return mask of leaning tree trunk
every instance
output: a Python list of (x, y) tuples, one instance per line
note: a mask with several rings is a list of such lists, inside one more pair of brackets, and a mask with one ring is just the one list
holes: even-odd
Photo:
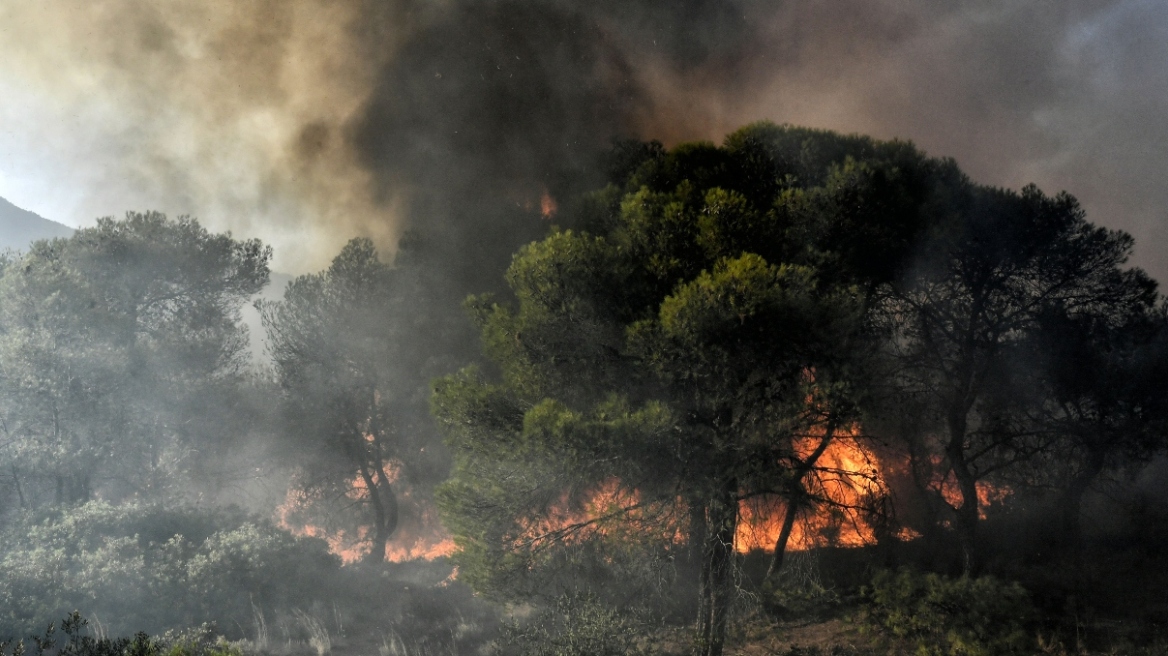
[(782, 569), (788, 544), (799, 509), (795, 496), (791, 494), (788, 498), (786, 511), (783, 524), (776, 542), (771, 562), (764, 578), (764, 582), (774, 583), (774, 580)]
[(801, 481), (809, 474), (834, 438), (835, 424), (833, 419), (827, 425), (820, 442), (809, 456), (797, 464), (792, 476), (787, 495), (787, 507), (783, 525), (775, 544), (771, 562), (764, 578), (764, 582), (772, 582), (782, 569), (788, 544), (797, 515), (806, 497), (806, 491)]
[(738, 518), (737, 495), (737, 481), (732, 479), (727, 481), (716, 500), (710, 504), (708, 511), (709, 525), (702, 571), (702, 597), (700, 605), (698, 626), (699, 654), (703, 656), (721, 656), (724, 649), (731, 599), (734, 558), (734, 541)]

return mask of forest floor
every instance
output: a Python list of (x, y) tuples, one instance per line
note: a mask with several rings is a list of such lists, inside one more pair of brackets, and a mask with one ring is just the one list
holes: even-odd
[[(917, 653), (917, 645), (888, 638), (878, 633), (864, 630), (860, 624), (843, 617), (832, 617), (779, 622), (759, 620), (738, 625), (729, 635), (725, 651), (726, 656), (898, 656)], [(1168, 656), (1168, 644), (1160, 640), (1134, 644), (1127, 637), (1147, 628), (1131, 622), (1111, 622), (1106, 626), (1095, 626), (1091, 631), (1098, 634), (1090, 647), (1083, 645), (1077, 648), (1056, 640), (1041, 642), (1032, 653), (1036, 656)], [(690, 656), (693, 652), (690, 628), (669, 628), (658, 631), (642, 645), (657, 656)]]
[[(727, 656), (865, 656), (888, 653), (886, 649), (880, 649), (871, 635), (864, 633), (858, 625), (843, 618), (828, 618), (779, 622), (759, 620), (740, 624), (729, 634), (725, 652)], [(667, 628), (659, 631), (646, 641), (646, 647), (664, 656), (688, 656), (693, 653), (690, 628)]]

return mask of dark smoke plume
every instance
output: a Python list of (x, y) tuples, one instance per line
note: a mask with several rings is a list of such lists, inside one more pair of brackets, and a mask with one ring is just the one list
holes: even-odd
[[(0, 188), (26, 192), (35, 211), (73, 222), (143, 206), (196, 214), (213, 227), (266, 237), (276, 245), (278, 270), (317, 270), (354, 234), (368, 235), (391, 251), (408, 227), (420, 230), (462, 260), (520, 242), (542, 226), (502, 216), (504, 204), (521, 209), (586, 183), (595, 153), (613, 137), (715, 140), (745, 122), (762, 119), (910, 139), (934, 155), (953, 156), (975, 180), (1016, 188), (1032, 180), (1051, 192), (1065, 188), (1080, 197), (1093, 220), (1134, 233), (1140, 246), (1136, 262), (1162, 278), (1168, 267), (1152, 245), (1166, 238), (1168, 193), (1159, 173), (1168, 138), (1168, 13), (1149, 0), (1072, 0), (1068, 2), (845, 0), (835, 2), (543, 0), (308, 0), (194, 3), (111, 0), (99, 3), (10, 3), (0, 8), (0, 90), (10, 99), (0, 113), (7, 127), (0, 135)], [(41, 173), (52, 183), (29, 181)]]

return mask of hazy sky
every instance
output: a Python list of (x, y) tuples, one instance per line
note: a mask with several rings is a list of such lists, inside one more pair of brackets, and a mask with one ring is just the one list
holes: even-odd
[(352, 235), (368, 235), (390, 248), (405, 227), (430, 220), (409, 200), (419, 187), (461, 186), (462, 198), (506, 178), (522, 196), (552, 162), (571, 158), (615, 134), (673, 141), (699, 138), (717, 140), (742, 123), (763, 119), (911, 140), (932, 155), (953, 157), (976, 181), (1015, 188), (1033, 181), (1050, 193), (1065, 189), (1080, 198), (1093, 221), (1131, 232), (1137, 239), (1136, 263), (1168, 281), (1168, 33), (1168, 4), (1160, 0), (975, 0), (968, 1), (828, 0), (793, 2), (678, 0), (667, 2), (532, 0), (246, 0), (91, 0), (0, 0), (0, 196), (49, 218), (79, 227), (99, 216), (146, 208), (197, 216), (210, 227), (263, 238), (276, 246), (276, 269), (297, 273), (321, 268)]

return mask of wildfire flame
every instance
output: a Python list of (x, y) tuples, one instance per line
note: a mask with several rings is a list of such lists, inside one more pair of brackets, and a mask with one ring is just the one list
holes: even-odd
[(684, 524), (677, 519), (685, 514), (677, 512), (684, 507), (679, 500), (646, 502), (639, 491), (626, 486), (618, 478), (610, 478), (584, 494), (582, 503), (574, 504), (566, 493), (542, 515), (528, 518), (520, 522), (521, 529), (513, 542), (517, 545), (526, 545), (534, 548), (556, 541), (572, 543), (597, 536), (634, 538), (647, 532), (656, 533), (675, 543), (683, 543), (685, 538)]
[[(854, 547), (869, 545), (875, 542), (875, 530), (860, 511), (870, 499), (880, 494), (886, 488), (877, 457), (857, 440), (858, 429), (854, 428), (845, 434), (834, 439), (818, 458), (809, 474), (808, 490), (826, 501), (800, 512), (793, 525), (787, 548), (791, 550), (804, 550), (828, 545)], [(775, 496), (752, 497), (741, 502), (734, 548), (741, 553), (756, 551), (774, 552), (788, 508), (787, 501)], [(796, 452), (805, 459), (814, 451), (823, 435), (819, 435), (801, 439), (796, 444)]]
[[(388, 562), (403, 562), (415, 560), (431, 560), (452, 555), (456, 548), (453, 539), (441, 526), (432, 507), (415, 498), (414, 490), (398, 479), (401, 469), (388, 462), (385, 468), (390, 481), (397, 489), (399, 505), (405, 511), (397, 531), (386, 544), (385, 557)], [(327, 542), (330, 552), (338, 556), (346, 564), (363, 560), (369, 553), (369, 527), (361, 526), (354, 531), (335, 529), (330, 530), (299, 518), (317, 499), (300, 489), (291, 486), (286, 494), (284, 503), (277, 508), (276, 521), (279, 526), (295, 535), (321, 538)], [(345, 496), (353, 502), (368, 498), (369, 492), (362, 477), (356, 475), (349, 485)]]
[[(583, 495), (583, 501), (573, 505), (566, 493), (543, 514), (523, 521), (515, 543), (538, 548), (544, 543), (581, 541), (595, 536), (616, 537), (623, 531), (632, 537), (654, 534), (673, 544), (682, 544), (686, 541), (688, 512), (682, 499), (646, 503), (638, 490), (627, 487), (618, 479), (610, 478)], [(874, 530), (858, 512), (842, 512), (840, 508), (857, 509), (883, 487), (876, 458), (851, 435), (835, 439), (818, 459), (814, 486), (817, 494), (832, 501), (799, 516), (788, 544), (790, 549), (808, 549), (829, 544), (844, 546), (862, 546), (875, 542)], [(739, 520), (734, 547), (740, 554), (756, 550), (773, 552), (786, 512), (786, 503), (776, 497), (753, 497), (739, 502)], [(804, 458), (813, 451), (820, 437), (811, 437), (798, 443), (796, 450)]]
[[(975, 485), (978, 499), (978, 509), (979, 519), (987, 519), (987, 507), (1001, 503), (1013, 492), (1008, 486), (997, 486), (984, 481), (977, 481)], [(955, 509), (961, 507), (964, 503), (962, 494), (955, 478), (950, 471), (943, 476), (937, 476), (930, 487), (937, 492), (948, 505)]]
[[(853, 427), (834, 438), (818, 457), (805, 480), (806, 490), (818, 500), (797, 514), (786, 548), (794, 552), (827, 546), (858, 547), (876, 544), (878, 531), (873, 514), (864, 511), (889, 492), (886, 474), (890, 467), (860, 441), (859, 427)], [(676, 545), (686, 542), (688, 514), (683, 499), (646, 504), (640, 492), (611, 477), (583, 495), (583, 500), (573, 504), (566, 493), (542, 515), (524, 521), (514, 543), (539, 548), (543, 543), (581, 541), (595, 536), (618, 537), (622, 531), (633, 537), (655, 534)], [(773, 553), (787, 513), (787, 500), (777, 495), (763, 495), (740, 500), (734, 547), (739, 554), (757, 551)], [(1010, 488), (978, 482), (978, 493), (983, 519), (985, 506), (1002, 502), (1011, 492)], [(822, 433), (796, 441), (795, 452), (801, 458), (808, 459), (823, 438)], [(951, 478), (935, 482), (937, 488), (951, 504), (960, 504), (960, 494)], [(898, 527), (894, 535), (899, 540), (912, 540), (921, 534), (909, 527)], [(891, 463), (892, 468), (908, 466), (904, 463)]]
[[(861, 547), (876, 543), (877, 529), (864, 509), (887, 492), (886, 472), (909, 466), (905, 463), (885, 463), (860, 441), (858, 426), (838, 433), (813, 463), (803, 481), (807, 492), (817, 500), (797, 513), (786, 548), (792, 552), (828, 546)], [(689, 512), (682, 498), (646, 501), (640, 491), (612, 477), (573, 498), (567, 493), (540, 514), (521, 521), (512, 543), (534, 549), (556, 542), (577, 542), (599, 536), (632, 541), (654, 534), (670, 544), (684, 544), (688, 535)], [(386, 546), (386, 561), (433, 560), (452, 555), (457, 546), (441, 526), (431, 505), (416, 498), (409, 486), (399, 480), (400, 468), (388, 462), (385, 470), (396, 489), (401, 507), (410, 509), (411, 521), (404, 521)], [(348, 564), (364, 559), (369, 553), (369, 528), (359, 527), (352, 531), (325, 528), (298, 518), (315, 500), (298, 488), (290, 488), (277, 512), (277, 524), (296, 535), (323, 538), (331, 551)], [(787, 500), (779, 495), (764, 495), (741, 499), (734, 544), (736, 552), (774, 552), (787, 512)], [(963, 500), (954, 478), (936, 459), (930, 487), (955, 509)], [(986, 507), (1002, 502), (1013, 491), (981, 481), (977, 485), (980, 514), (984, 520)], [(825, 435), (820, 432), (795, 441), (794, 452), (800, 459), (809, 460)], [(355, 476), (345, 495), (354, 502), (368, 498), (368, 492), (362, 477)], [(906, 541), (920, 536), (916, 531), (902, 526), (895, 536)]]
[(540, 211), (542, 219), (550, 219), (555, 216), (558, 209), (558, 205), (554, 198), (550, 195), (548, 191), (545, 189), (540, 198)]

